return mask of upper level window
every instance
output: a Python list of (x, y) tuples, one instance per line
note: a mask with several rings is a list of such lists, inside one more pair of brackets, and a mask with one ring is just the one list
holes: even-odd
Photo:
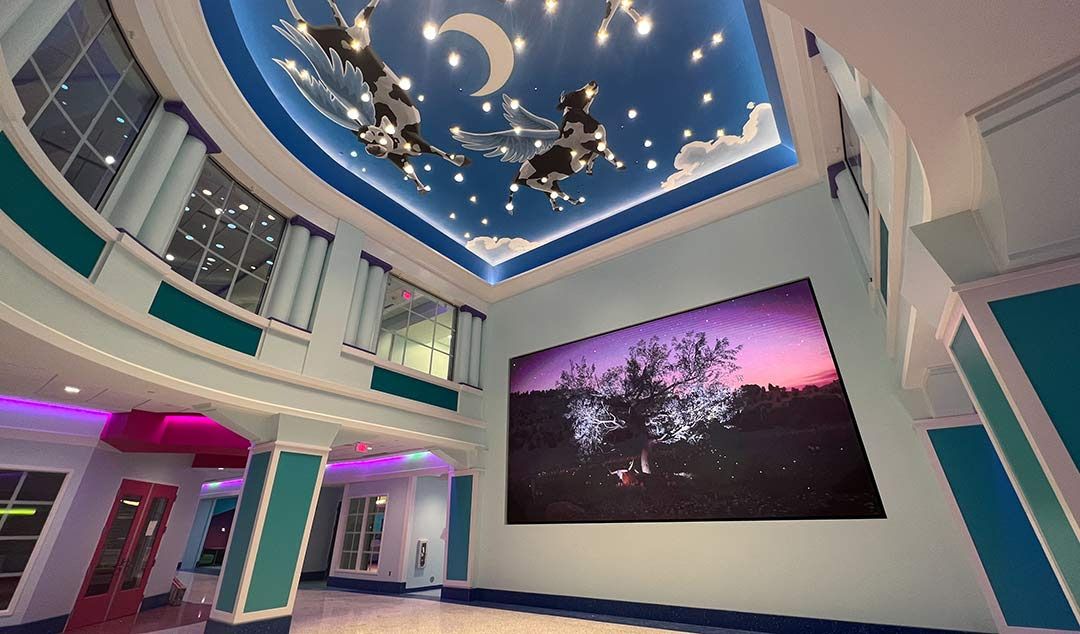
[(377, 348), (378, 356), (440, 378), (448, 379), (450, 375), (452, 342), (454, 334), (456, 310), (454, 306), (396, 277), (391, 275), (388, 282)]
[(16, 591), (45, 525), (65, 478), (64, 473), (0, 469), (0, 612), (9, 609)]
[(184, 208), (176, 231), (164, 257), (177, 272), (218, 296), (252, 312), (257, 312), (266, 289), (285, 227), (285, 219), (277, 212), (263, 203), (230, 176), (212, 160), (207, 160)]
[(105, 0), (76, 0), (12, 80), (25, 111), (24, 121), (51, 161), (73, 187), (94, 207), (99, 206), (109, 186), (147, 120), (158, 97), (133, 57)]

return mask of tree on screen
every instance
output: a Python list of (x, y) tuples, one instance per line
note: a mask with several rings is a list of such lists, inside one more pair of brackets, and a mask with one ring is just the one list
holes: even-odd
[(567, 413), (580, 454), (587, 457), (601, 449), (609, 435), (617, 430), (626, 430), (641, 442), (640, 469), (642, 473), (652, 473), (650, 450), (655, 444), (669, 444), (681, 441), (696, 443), (702, 441), (710, 421), (725, 420), (733, 413), (733, 394), (726, 382), (739, 368), (735, 360), (742, 346), (732, 346), (726, 337), (710, 346), (704, 332), (689, 332), (679, 339), (673, 338), (669, 344), (662, 343), (658, 337), (640, 340), (629, 348), (624, 362), (598, 374), (595, 366), (583, 358), (562, 372), (558, 387), (570, 393)]

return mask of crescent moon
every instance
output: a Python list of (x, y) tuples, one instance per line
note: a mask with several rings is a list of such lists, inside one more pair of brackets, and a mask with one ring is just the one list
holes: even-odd
[(439, 28), (439, 34), (450, 32), (460, 32), (470, 36), (480, 43), (488, 55), (490, 70), (487, 82), (471, 96), (478, 97), (489, 95), (499, 90), (509, 79), (514, 68), (515, 56), (513, 45), (502, 27), (487, 17), (471, 13), (462, 13), (450, 17)]

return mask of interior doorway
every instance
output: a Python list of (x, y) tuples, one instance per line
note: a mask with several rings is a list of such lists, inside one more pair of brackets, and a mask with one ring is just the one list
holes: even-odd
[(139, 609), (168, 519), (177, 495), (177, 486), (124, 479), (121, 483), (66, 627), (69, 630), (135, 614)]

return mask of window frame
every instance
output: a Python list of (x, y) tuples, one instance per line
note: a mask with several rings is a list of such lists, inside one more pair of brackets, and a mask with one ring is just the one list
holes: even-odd
[[(33, 127), (48, 109), (50, 105), (55, 107), (63, 119), (77, 135), (77, 141), (62, 167), (56, 168), (62, 178), (74, 188), (74, 184), (68, 178), (67, 172), (85, 146), (101, 160), (107, 172), (112, 172), (96, 203), (92, 202), (76, 191), (94, 210), (100, 212), (108, 202), (128, 161), (132, 156), (164, 100), (160, 91), (135, 55), (127, 34), (120, 24), (109, 0), (104, 1), (109, 16), (86, 43), (77, 40), (79, 49), (71, 64), (54, 87), (49, 87), (46, 77), (34, 56), (43, 43), (39, 43), (24, 65), (32, 68), (37, 78), (47, 88), (47, 96), (33, 117), (27, 119), (25, 109), (22, 120), (33, 139), (40, 145), (38, 137), (33, 134)], [(57, 97), (73, 72), (85, 60), (89, 60), (97, 78), (106, 90), (105, 101), (96, 112), (85, 130), (80, 130)], [(135, 135), (122, 158), (111, 165), (107, 165), (95, 146), (88, 139), (110, 104), (115, 105), (135, 131)], [(89, 58), (90, 49), (110, 24), (114, 24), (130, 60), (111, 89), (106, 87), (100, 71)], [(145, 120), (137, 127), (130, 115), (115, 97), (127, 76), (133, 69), (137, 70), (141, 77), (156, 96), (149, 106)], [(75, 0), (48, 32), (46, 37), (68, 17), (75, 5), (84, 0)], [(13, 79), (22, 69), (9, 69)]]
[[(17, 583), (7, 608), (0, 610), (0, 617), (13, 616), (18, 610), (24, 591), (28, 584), (24, 582), (28, 577), (33, 576), (33, 583), (28, 585), (36, 586), (41, 572), (34, 569), (43, 550), (51, 551), (55, 543), (53, 532), (54, 523), (62, 521), (57, 517), (66, 517), (70, 504), (67, 493), (75, 472), (73, 468), (0, 463), (0, 469), (11, 471), (51, 473), (64, 474), (64, 479), (53, 502), (52, 511), (40, 531), (30, 555)], [(44, 542), (48, 542), (45, 549), (40, 547)]]
[[(259, 316), (268, 294), (281, 252), (290, 218), (267, 203), (228, 171), (223, 165), (211, 156), (207, 156), (193, 187), (197, 188), (208, 162), (230, 181), (224, 196), (227, 204), (237, 187), (258, 204), (257, 212), (265, 209), (276, 216), (275, 221), (281, 221), (281, 232), (270, 241), (273, 251), (273, 262), (265, 279), (250, 271), (242, 271), (244, 261), (253, 240), (260, 239), (255, 233), (253, 227), (236, 227), (245, 234), (244, 243), (239, 252), (238, 262), (234, 262), (229, 258), (212, 250), (213, 239), (223, 219), (229, 218), (225, 214), (215, 215), (213, 225), (209, 228), (206, 242), (182, 229), (184, 209), (162, 256), (173, 271), (188, 282), (241, 310)], [(212, 255), (222, 262), (234, 267), (228, 286), (228, 291), (224, 297), (199, 284), (199, 278), (208, 255)], [(193, 277), (189, 278), (174, 266), (167, 258), (177, 236), (182, 233), (201, 250)], [(251, 310), (231, 300), (241, 273), (264, 283), (258, 301)], [(188, 201), (195, 198), (215, 209), (216, 204), (201, 192), (194, 189), (183, 203), (184, 208), (190, 207)], [(257, 214), (252, 222), (259, 220)]]
[[(349, 568), (343, 566), (343, 558), (348, 552), (356, 556), (355, 565), (359, 566), (364, 551), (363, 546), (364, 540), (367, 534), (366, 525), (369, 515), (368, 508), (368, 500), (387, 499), (382, 511), (383, 519), (382, 530), (378, 531), (380, 538), (379, 550), (371, 552), (378, 554), (381, 562), (383, 541), (387, 538), (386, 523), (389, 517), (388, 513), (390, 496), (389, 492), (377, 492), (343, 497), (339, 522), (339, 533), (336, 537), (337, 544), (334, 551), (333, 571), (354, 574), (377, 576), (381, 573), (377, 563), (374, 570), (369, 569)], [(359, 531), (348, 531), (349, 508), (353, 500), (364, 500), (364, 509), (360, 516)], [(345, 545), (345, 540), (350, 533), (358, 535), (358, 547), (356, 551), (346, 550)]]
[[(454, 364), (456, 356), (455, 344), (459, 335), (457, 326), (460, 310), (459, 306), (420, 286), (405, 278), (388, 272), (386, 284), (382, 297), (382, 304), (376, 337), (374, 355), (380, 359), (436, 379), (452, 381)], [(414, 299), (410, 299), (405, 309), (407, 319), (403, 335), (383, 327), (390, 288), (395, 279), (413, 292), (423, 294), (437, 303), (444, 304), (452, 309), (449, 328), (450, 336), (448, 351), (444, 352), (435, 347), (435, 338), (429, 343), (418, 341), (408, 336), (408, 331), (414, 324), (411, 317), (415, 314), (412, 308)], [(405, 363), (405, 354), (409, 343), (424, 347), (429, 351), (427, 370), (415, 368)], [(447, 354), (447, 375), (444, 377), (431, 373), (435, 353)], [(400, 337), (405, 343), (401, 362), (393, 359), (394, 337)], [(384, 334), (390, 335), (390, 346), (385, 357), (380, 353), (380, 342)], [(441, 325), (437, 317), (424, 318), (423, 322), (430, 321), (437, 325)], [(433, 333), (438, 331), (433, 326)]]

